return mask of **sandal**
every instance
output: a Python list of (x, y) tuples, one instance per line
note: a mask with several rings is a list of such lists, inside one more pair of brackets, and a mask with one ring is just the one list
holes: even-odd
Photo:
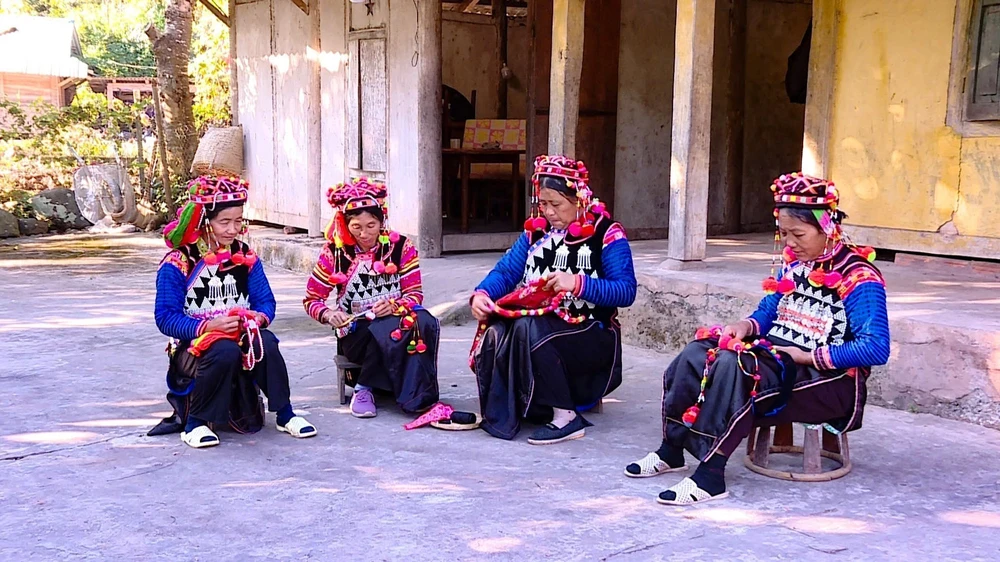
[[(625, 476), (632, 478), (646, 478), (668, 473), (683, 471), (687, 469), (687, 465), (682, 465), (676, 468), (670, 467), (668, 463), (664, 462), (655, 452), (651, 452), (643, 458), (628, 465), (624, 471)], [(638, 472), (630, 471), (634, 466)]]
[(480, 426), (482, 419), (478, 414), (465, 412), (456, 412), (452, 413), (449, 419), (432, 422), (431, 426), (439, 429), (451, 431), (459, 431), (476, 429)]
[(220, 444), (220, 438), (206, 425), (202, 425), (195, 428), (190, 432), (181, 432), (181, 441), (193, 448), (205, 448), (215, 446)]
[(294, 416), (283, 426), (276, 423), (276, 428), (281, 432), (287, 433), (297, 438), (307, 438), (317, 435), (317, 429), (304, 418), (300, 416)]
[[(669, 488), (658, 496), (657, 502), (664, 505), (683, 506), (688, 506), (726, 498), (729, 496), (729, 492), (725, 491), (717, 495), (713, 495), (702, 489), (690, 478), (685, 478), (677, 484)], [(673, 492), (675, 497), (671, 500), (663, 497), (668, 492)]]

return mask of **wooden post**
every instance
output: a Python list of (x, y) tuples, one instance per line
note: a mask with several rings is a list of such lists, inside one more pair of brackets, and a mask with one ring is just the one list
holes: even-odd
[(548, 150), (549, 154), (559, 154), (571, 157), (575, 156), (575, 143), (579, 113), (579, 98), (583, 56), (585, 0), (554, 0), (551, 59), (549, 129)]
[(175, 208), (169, 174), (164, 135), (164, 130), (158, 85), (155, 80), (152, 83), (152, 88), (154, 115), (156, 128), (156, 136), (159, 154), (161, 169), (161, 179), (163, 184), (164, 196), (168, 210), (168, 220), (173, 220), (175, 217)]
[(829, 146), (835, 81), (836, 51), (838, 19), (836, 0), (815, 0), (812, 6), (813, 11), (812, 32), (809, 58), (808, 85), (804, 121), (804, 130), (802, 168), (804, 173), (818, 177), (827, 177), (829, 170)]
[(706, 247), (711, 119), (715, 14), (715, 0), (677, 0), (672, 133), (668, 256), (667, 267), (683, 267), (683, 263), (704, 260)]
[(306, 95), (306, 149), (307, 217), (308, 235), (313, 238), (322, 236), (321, 212), (322, 208), (322, 158), (321, 95), (321, 69), (320, 64), (321, 40), (320, 11), (318, 7), (308, 11), (309, 27), (309, 39), (306, 59), (311, 70)]
[(497, 67), (496, 75), (497, 81), (497, 104), (495, 112), (497, 119), (506, 119), (508, 102), (508, 77), (505, 72), (507, 60), (508, 46), (507, 0), (492, 0), (492, 16), (497, 38), (496, 57)]
[(147, 183), (145, 171), (145, 163), (143, 145), (143, 128), (140, 116), (135, 116), (133, 127), (137, 145), (137, 155), (139, 182), (140, 191), (148, 203), (152, 198), (150, 189)]
[(229, 41), (230, 89), (230, 100), (231, 122), (233, 126), (239, 126), (239, 105), (238, 62), (237, 39), (236, 12), (236, 0), (229, 0), (228, 10), (229, 24)]

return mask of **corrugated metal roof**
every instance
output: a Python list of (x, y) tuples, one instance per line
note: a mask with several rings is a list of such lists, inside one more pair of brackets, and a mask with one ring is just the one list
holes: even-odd
[(81, 60), (82, 54), (74, 22), (70, 19), (27, 16), (0, 15), (0, 72), (80, 78), (86, 78), (88, 74), (88, 66)]

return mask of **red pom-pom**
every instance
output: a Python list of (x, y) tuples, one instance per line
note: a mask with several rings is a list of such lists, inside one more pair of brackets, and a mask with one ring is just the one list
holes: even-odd
[(219, 257), (215, 253), (211, 252), (205, 255), (203, 259), (207, 265), (213, 266), (219, 264)]
[(860, 255), (870, 262), (874, 262), (876, 258), (876, 252), (874, 248), (870, 247), (864, 247), (859, 249)]
[(769, 277), (762, 282), (762, 287), (765, 293), (769, 295), (777, 292), (778, 288), (778, 281), (773, 277)]
[(584, 224), (581, 228), (581, 236), (585, 238), (588, 237), (593, 236), (595, 232), (595, 228), (592, 224)]
[(404, 329), (409, 329), (414, 325), (414, 321), (412, 317), (406, 316), (408, 317), (404, 317), (402, 321), (402, 325)]
[(254, 265), (258, 259), (255, 253), (248, 251), (245, 255), (245, 265), (250, 266)]
[(827, 288), (833, 289), (837, 288), (841, 284), (843, 277), (840, 273), (836, 272), (830, 272), (825, 275), (824, 284)]
[(541, 231), (545, 229), (547, 225), (547, 220), (543, 217), (537, 217), (533, 219), (533, 230)]
[(777, 291), (783, 295), (787, 295), (793, 293), (795, 290), (795, 283), (791, 279), (785, 278), (778, 282)]
[(427, 349), (427, 348), (426, 344), (422, 341), (420, 341), (416, 346), (416, 352), (419, 353), (424, 353)]
[(394, 231), (393, 231), (389, 233), (388, 237), (390, 242), (392, 243), (396, 243), (399, 241), (400, 237), (399, 233)]
[(402, 334), (401, 330), (397, 329), (391, 332), (390, 336), (393, 341), (398, 341), (402, 339)]
[(347, 276), (342, 273), (335, 273), (330, 276), (329, 280), (331, 284), (336, 285), (344, 284), (347, 280)]
[(237, 253), (232, 255), (231, 260), (235, 265), (239, 266), (245, 264), (245, 256), (241, 253)]
[(529, 218), (527, 219), (526, 219), (523, 226), (525, 231), (525, 232), (531, 233), (534, 229), (534, 220), (533, 218)]
[(732, 336), (726, 334), (721, 336), (718, 343), (718, 347), (722, 349), (729, 349), (730, 344), (733, 340)]
[(700, 412), (699, 406), (690, 406), (682, 415), (682, 421), (685, 425), (689, 426), (693, 425), (696, 421)]
[(712, 337), (712, 333), (710, 329), (702, 327), (696, 330), (695, 336), (695, 340), (701, 340), (708, 339)]
[(372, 267), (376, 274), (381, 274), (385, 273), (385, 267), (386, 267), (384, 263), (380, 261), (375, 261), (377, 262), (374, 262)]
[(389, 263), (385, 265), (385, 273), (391, 275), (397, 273), (398, 269), (398, 267), (393, 263)]
[(808, 282), (814, 287), (820, 287), (824, 285), (826, 274), (821, 270), (812, 270), (808, 276)]
[(782, 252), (782, 258), (785, 263), (790, 263), (796, 261), (797, 257), (794, 251), (790, 247), (786, 246), (785, 247)]
[(569, 234), (574, 237), (580, 237), (582, 232), (582, 227), (578, 222), (574, 222), (569, 225), (568, 230)]

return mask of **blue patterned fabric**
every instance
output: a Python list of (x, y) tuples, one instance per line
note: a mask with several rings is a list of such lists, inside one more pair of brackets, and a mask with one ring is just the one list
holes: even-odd
[[(601, 260), (604, 273), (604, 277), (600, 279), (586, 278), (580, 298), (599, 306), (616, 307), (628, 307), (635, 301), (637, 284), (630, 247), (626, 239), (619, 239), (605, 246), (601, 253)], [(522, 234), (481, 283), (477, 286), (476, 290), (485, 292), (492, 300), (496, 300), (515, 290), (523, 278), (529, 250), (530, 242), (527, 234)]]

